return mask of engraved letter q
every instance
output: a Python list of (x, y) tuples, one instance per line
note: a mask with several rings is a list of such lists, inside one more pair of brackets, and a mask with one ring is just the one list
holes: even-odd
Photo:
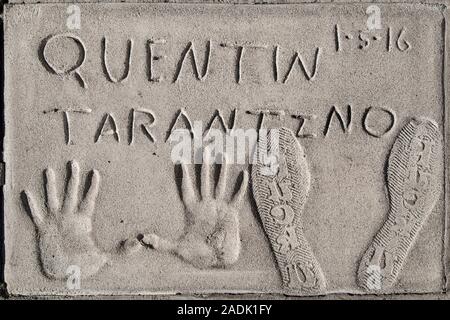
[[(76, 77), (82, 88), (86, 88), (87, 86), (84, 80), (79, 71), (79, 69), (83, 64), (85, 60), (86, 56), (86, 49), (81, 39), (75, 35), (69, 34), (57, 34), (48, 37), (44, 39), (41, 45), (40, 50), (40, 54), (42, 57), (43, 63), (47, 70), (51, 72), (60, 76), (64, 76), (72, 74)], [(71, 39), (79, 49), (79, 54), (78, 61), (76, 61), (74, 65), (67, 67), (64, 69), (51, 62), (52, 58), (48, 48), (50, 46), (56, 42), (61, 39), (64, 40)]]

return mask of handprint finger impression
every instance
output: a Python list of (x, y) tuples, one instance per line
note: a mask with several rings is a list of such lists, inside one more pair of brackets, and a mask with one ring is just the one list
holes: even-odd
[(55, 279), (67, 279), (67, 271), (70, 266), (78, 266), (82, 278), (86, 278), (95, 274), (107, 263), (107, 255), (99, 250), (92, 235), (92, 218), (99, 189), (100, 181), (100, 173), (94, 169), (88, 178), (89, 184), (85, 197), (80, 200), (79, 186), (80, 182), (80, 168), (76, 161), (69, 162), (70, 174), (62, 202), (58, 200), (56, 175), (52, 168), (45, 169), (44, 179), (45, 195), (46, 199), (44, 205), (39, 205), (30, 191), (23, 191), (28, 205), (29, 212), (37, 231), (40, 261), (44, 273), (47, 277)]
[(212, 189), (212, 182), (215, 182), (212, 173), (213, 164), (211, 154), (211, 148), (206, 146), (203, 153), (203, 161), (200, 174), (200, 191), (196, 193), (195, 186), (188, 165), (181, 164), (182, 171), (181, 196), (185, 209), (186, 221), (185, 232), (178, 240), (165, 239), (155, 234), (144, 234), (141, 241), (144, 245), (159, 251), (170, 252), (179, 256), (186, 261), (199, 268), (222, 267), (234, 264), (238, 260), (241, 249), (239, 227), (239, 212), (248, 186), (248, 171), (243, 171), (240, 185), (236, 194), (228, 202), (225, 198), (227, 187), (228, 174), (231, 162), (229, 157), (225, 154), (221, 165), (220, 174), (217, 182)]

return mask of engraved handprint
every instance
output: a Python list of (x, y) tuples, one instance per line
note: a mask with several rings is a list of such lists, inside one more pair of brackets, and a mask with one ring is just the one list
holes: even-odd
[(235, 263), (238, 259), (241, 250), (239, 228), (239, 212), (248, 184), (248, 171), (242, 171), (242, 180), (237, 192), (229, 202), (225, 196), (227, 188), (227, 179), (230, 163), (228, 156), (224, 153), (219, 178), (213, 192), (211, 185), (211, 174), (212, 168), (210, 147), (204, 149), (203, 162), (201, 169), (200, 195), (196, 195), (195, 189), (187, 164), (181, 164), (183, 176), (181, 186), (182, 200), (185, 207), (186, 223), (184, 235), (179, 240), (170, 240), (154, 234), (146, 234), (142, 236), (141, 243), (156, 250), (170, 252), (178, 255), (186, 261), (199, 268), (224, 267)]
[(71, 266), (78, 266), (84, 279), (98, 272), (101, 267), (107, 262), (107, 255), (98, 249), (92, 235), (92, 217), (99, 188), (100, 176), (98, 171), (93, 170), (90, 179), (90, 184), (85, 196), (81, 201), (79, 196), (80, 170), (77, 162), (73, 161), (70, 164), (70, 177), (67, 184), (64, 198), (61, 204), (58, 198), (55, 173), (51, 168), (45, 169), (44, 180), (46, 199), (45, 205), (39, 205), (29, 191), (24, 191), (31, 217), (36, 227), (42, 268), (46, 276), (55, 279), (67, 279), (67, 269)]

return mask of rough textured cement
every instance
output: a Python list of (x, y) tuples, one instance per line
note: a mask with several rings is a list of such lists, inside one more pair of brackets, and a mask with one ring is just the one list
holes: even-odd
[[(281, 4), (330, 3), (338, 4), (341, 3), (414, 3), (437, 4), (449, 3), (447, 0), (411, 0), (407, 1), (391, 0), (380, 1), (376, 0), (167, 0), (163, 1), (159, 0), (81, 0), (76, 3), (151, 3), (172, 3), (195, 4), (202, 4), (206, 3), (211, 4), (231, 4), (248, 5), (246, 4), (255, 5)], [(38, 3), (73, 3), (73, 1), (67, 0), (11, 0), (7, 3), (17, 4)]]
[[(254, 200), (245, 177), (249, 164), (229, 165), (223, 198), (209, 197), (205, 203), (205, 181), (221, 182), (202, 165), (198, 185), (186, 186), (186, 177), (196, 178), (192, 166), (182, 170), (172, 162), (169, 137), (175, 126), (202, 120), (201, 134), (208, 132), (209, 126), (221, 128), (218, 115), (223, 116), (225, 127), (234, 123), (236, 128), (287, 127), (295, 135), (305, 154), (311, 181), (307, 199), (301, 213), (301, 229), (326, 279), (326, 294), (366, 294), (371, 291), (357, 283), (361, 259), (392, 210), (387, 182), (388, 160), (403, 128), (414, 118), (425, 119), (437, 127), (431, 154), (441, 153), (446, 139), (444, 85), (446, 7), (439, 5), (415, 4), (378, 4), (382, 13), (382, 30), (367, 31), (366, 4), (249, 5), (117, 4), (81, 4), (81, 28), (69, 31), (67, 4), (11, 5), (4, 10), (5, 50), (5, 152), (6, 172), (5, 199), (5, 278), (10, 295), (100, 295), (243, 293), (303, 294), (303, 290), (293, 291), (283, 288), (282, 270), (274, 255), (275, 248), (261, 221), (262, 210)], [(440, 293), (445, 289), (447, 256), (444, 156), (427, 157), (427, 134), (409, 135), (405, 143), (415, 150), (405, 165), (416, 180), (401, 176), (405, 190), (414, 180), (421, 187), (430, 185), (415, 165), (426, 158), (437, 164), (431, 169), (432, 188), (424, 199), (432, 204), (412, 212), (410, 216), (427, 216), (414, 231), (414, 239), (402, 254), (403, 262), (388, 293)], [(74, 265), (81, 268), (80, 289), (69, 289), (67, 279)], [(295, 262), (286, 270), (295, 271), (302, 286), (309, 282)], [(400, 241), (405, 228), (398, 229), (389, 241)], [(403, 196), (407, 204), (416, 204), (410, 194)], [(381, 270), (390, 265), (385, 253)], [(201, 198), (187, 196), (200, 190)], [(206, 224), (194, 222), (200, 214)], [(409, 222), (392, 220), (400, 226)]]

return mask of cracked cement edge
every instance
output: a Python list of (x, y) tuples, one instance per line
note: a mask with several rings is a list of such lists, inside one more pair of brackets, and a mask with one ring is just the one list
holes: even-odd
[(148, 300), (231, 300), (229, 301), (238, 300), (283, 300), (287, 301), (296, 300), (418, 300), (450, 300), (450, 294), (428, 293), (402, 294), (377, 295), (339, 294), (333, 294), (318, 296), (288, 296), (281, 294), (244, 294), (234, 294), (230, 293), (226, 294), (188, 294), (174, 293), (166, 295), (154, 295), (150, 296), (146, 295), (90, 295), (68, 296), (61, 295), (57, 296), (46, 295), (40, 296), (15, 296), (1, 295), (0, 300), (63, 300), (67, 299), (72, 300), (108, 300), (112, 299), (119, 300), (125, 299)]
[(387, 0), (382, 1), (374, 0), (79, 0), (77, 1), (69, 0), (2, 0), (1, 4), (33, 4), (56, 3), (65, 3), (69, 4), (84, 3), (134, 3), (138, 4), (147, 3), (167, 3), (190, 4), (214, 4), (253, 5), (280, 4), (324, 3), (347, 3), (352, 4), (375, 3), (410, 4), (442, 4), (446, 5), (450, 4), (450, 0), (393, 0), (391, 1)]
[(443, 12), (444, 20), (443, 30), (444, 34), (443, 63), (443, 69), (442, 76), (444, 113), (443, 118), (443, 127), (444, 151), (444, 217), (443, 252), (444, 282), (443, 284), (444, 292), (448, 292), (449, 286), (449, 261), (448, 257), (449, 253), (449, 240), (448, 231), (450, 220), (448, 212), (448, 207), (450, 184), (448, 173), (448, 167), (450, 164), (448, 141), (450, 137), (449, 123), (450, 121), (448, 108), (449, 104), (448, 82), (449, 70), (448, 66), (449, 56), (448, 47), (450, 43), (450, 38), (448, 21), (449, 13), (447, 6)]
[(0, 300), (8, 299), (17, 300), (61, 300), (68, 299), (72, 300), (95, 299), (134, 299), (151, 300), (166, 299), (170, 300), (181, 299), (222, 299), (237, 300), (241, 299), (254, 300), (260, 299), (267, 300), (366, 300), (375, 299), (382, 300), (405, 299), (429, 299), (450, 300), (450, 295), (442, 291), (411, 291), (413, 292), (400, 291), (392, 293), (372, 293), (368, 294), (361, 291), (330, 291), (326, 293), (306, 295), (295, 295), (284, 293), (282, 289), (277, 291), (267, 292), (252, 290), (235, 290), (229, 291), (225, 290), (187, 291), (168, 290), (166, 291), (144, 291), (136, 292), (124, 290), (114, 292), (108, 292), (96, 290), (87, 290), (72, 294), (66, 291), (54, 293), (51, 291), (23, 293), (19, 292), (11, 293), (7, 291), (5, 286), (5, 291), (0, 296)]

